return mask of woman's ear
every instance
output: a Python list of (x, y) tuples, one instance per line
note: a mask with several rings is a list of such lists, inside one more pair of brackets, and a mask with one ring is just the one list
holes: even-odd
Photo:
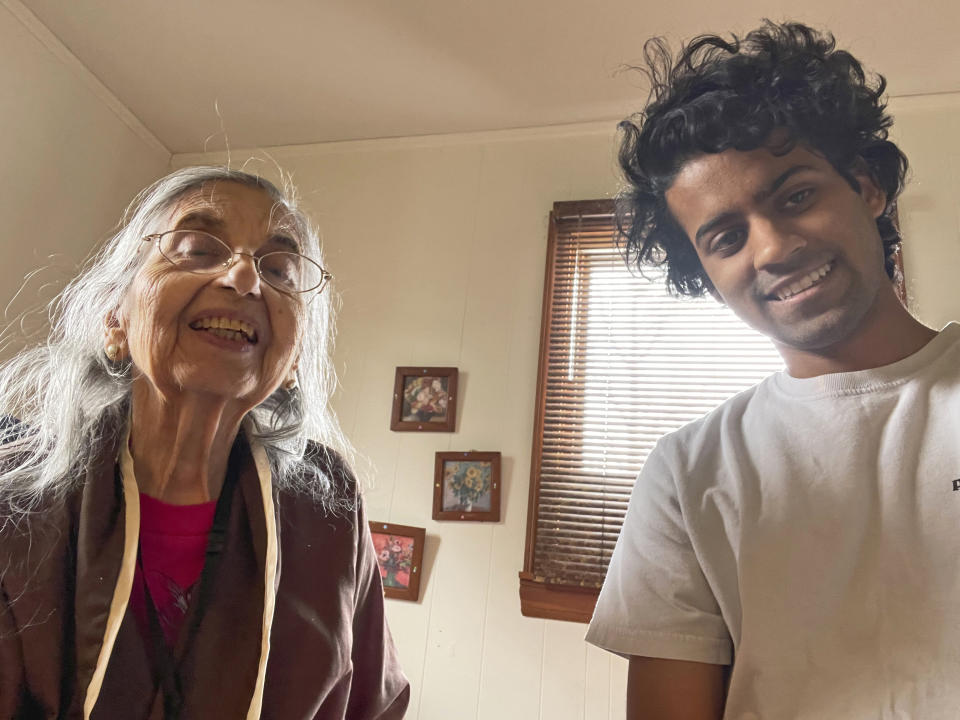
[(115, 362), (125, 359), (128, 353), (127, 342), (127, 337), (125, 331), (121, 325), (116, 312), (111, 311), (106, 317), (104, 323), (104, 351), (110, 361)]
[(298, 382), (297, 373), (299, 362), (299, 356), (297, 356), (290, 368), (287, 378), (282, 384), (285, 389), (292, 392), (294, 390), (298, 387)]

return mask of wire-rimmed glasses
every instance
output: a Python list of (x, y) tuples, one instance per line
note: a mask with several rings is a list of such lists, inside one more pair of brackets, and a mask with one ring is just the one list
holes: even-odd
[(145, 236), (142, 240), (155, 243), (158, 250), (165, 259), (178, 268), (187, 272), (202, 274), (213, 274), (227, 269), (235, 263), (238, 256), (247, 256), (252, 258), (260, 278), (270, 286), (282, 292), (293, 294), (299, 294), (314, 291), (321, 292), (333, 276), (310, 258), (294, 251), (273, 251), (258, 255), (236, 252), (221, 239), (205, 231), (186, 229), (178, 229)]

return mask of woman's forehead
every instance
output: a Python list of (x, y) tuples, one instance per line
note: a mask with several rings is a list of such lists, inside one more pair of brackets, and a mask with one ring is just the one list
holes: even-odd
[(273, 231), (282, 230), (295, 233), (298, 224), (294, 216), (284, 203), (275, 199), (267, 190), (230, 181), (211, 181), (188, 191), (174, 202), (168, 213), (169, 222), (178, 223), (186, 219), (207, 220), (221, 226), (232, 221), (255, 222)]

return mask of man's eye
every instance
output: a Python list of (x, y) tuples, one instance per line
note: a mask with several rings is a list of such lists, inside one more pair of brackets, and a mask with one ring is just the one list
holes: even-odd
[(807, 188), (791, 193), (786, 200), (786, 205), (792, 207), (802, 205), (810, 199), (814, 192), (812, 188)]
[(737, 250), (742, 245), (745, 238), (745, 232), (739, 229), (725, 231), (716, 235), (710, 245), (711, 252), (715, 252), (731, 254)]

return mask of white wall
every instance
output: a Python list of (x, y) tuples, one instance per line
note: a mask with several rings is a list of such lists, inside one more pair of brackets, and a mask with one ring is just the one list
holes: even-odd
[(895, 99), (889, 104), (896, 121), (890, 137), (902, 147), (908, 156), (911, 168), (907, 187), (900, 202), (902, 222), (904, 264), (911, 309), (926, 323), (937, 328), (951, 320), (960, 320), (960, 283), (956, 277), (960, 267), (960, 93)]
[[(308, 209), (324, 231), (328, 262), (343, 300), (336, 363), (344, 384), (335, 402), (348, 434), (377, 468), (367, 500), (372, 519), (427, 527), (428, 539), (421, 600), (417, 603), (388, 600), (388, 615), (414, 692), (409, 718), (423, 720), (594, 720), (624, 717), (625, 661), (583, 644), (584, 625), (524, 618), (520, 615), (517, 574), (522, 564), (548, 211), (554, 201), (608, 197), (616, 190), (611, 123), (571, 128), (274, 149), (271, 154), (295, 179)], [(914, 158), (914, 184), (902, 202), (907, 280), (923, 319), (936, 326), (960, 313), (950, 271), (960, 266), (956, 196), (960, 197), (956, 122), (941, 98), (929, 107), (911, 100), (897, 138)], [(430, 520), (434, 451), (471, 449), (503, 452), (503, 521), (497, 524), (440, 523)], [(458, 429), (454, 434), (393, 433), (388, 429), (394, 368), (403, 365), (454, 365), (461, 371)], [(174, 166), (221, 160), (220, 156), (175, 155)], [(271, 174), (268, 163), (253, 166)]]
[(0, 208), (0, 295), (5, 303), (22, 284), (25, 274), (42, 265), (54, 266), (28, 287), (26, 294), (14, 307), (14, 312), (51, 296), (50, 289), (40, 290), (43, 281), (61, 285), (73, 275), (75, 266), (118, 221), (122, 210), (137, 191), (166, 172), (170, 155), (63, 47), (24, 7), (14, 0), (0, 1)]

